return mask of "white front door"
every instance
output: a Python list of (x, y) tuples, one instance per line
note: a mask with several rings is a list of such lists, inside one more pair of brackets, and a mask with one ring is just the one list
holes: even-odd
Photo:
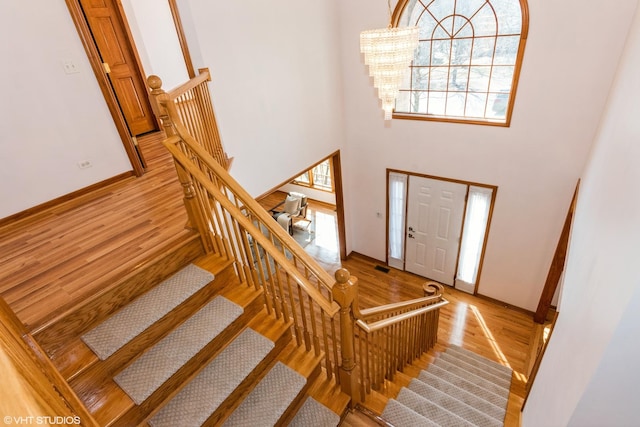
[(408, 203), (406, 227), (406, 259), (405, 270), (448, 285), (453, 286), (464, 212), (465, 208), (465, 200), (468, 187), (464, 184), (415, 176), (410, 176), (408, 192)]

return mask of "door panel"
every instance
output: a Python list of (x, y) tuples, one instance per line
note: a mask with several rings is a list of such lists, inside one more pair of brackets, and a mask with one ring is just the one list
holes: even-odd
[(79, 0), (84, 12), (103, 63), (107, 63), (110, 70), (108, 74), (122, 112), (128, 125), (130, 132), (134, 136), (155, 130), (156, 124), (148, 99), (148, 92), (144, 81), (138, 70), (132, 43), (127, 35), (127, 31), (113, 0)]
[(415, 176), (410, 176), (408, 196), (406, 250), (406, 270), (448, 285), (453, 285), (454, 279), (467, 190), (467, 185), (463, 184)]

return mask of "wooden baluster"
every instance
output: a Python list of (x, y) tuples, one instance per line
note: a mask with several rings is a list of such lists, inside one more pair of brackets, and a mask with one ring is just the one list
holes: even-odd
[(316, 316), (314, 302), (312, 297), (308, 296), (309, 305), (310, 309), (310, 317), (311, 329), (312, 341), (315, 354), (319, 355), (321, 351), (319, 337), (318, 338)]
[(311, 335), (309, 332), (309, 327), (308, 322), (304, 300), (304, 293), (302, 288), (298, 285), (298, 304), (299, 304), (302, 323), (303, 335), (305, 346), (306, 351), (311, 351)]
[(336, 382), (340, 385), (340, 380), (338, 358), (338, 344), (339, 340), (338, 335), (336, 331), (336, 322), (334, 317), (330, 317), (331, 333), (333, 345), (332, 347), (333, 351), (333, 370), (335, 373)]
[(294, 334), (296, 339), (296, 343), (298, 346), (302, 346), (302, 333), (299, 322), (298, 305), (295, 303), (294, 286), (292, 286), (292, 281), (290, 276), (286, 274), (287, 292), (289, 297), (291, 309), (292, 310), (291, 317), (293, 321)]
[[(333, 376), (333, 368), (331, 362), (329, 342), (329, 332), (328, 327), (326, 321), (326, 314), (323, 310), (320, 313), (321, 318), (321, 322), (323, 342), (325, 355), (325, 366), (328, 379)], [(338, 344), (333, 341), (333, 345), (335, 346)], [(299, 341), (297, 345), (300, 345)]]
[(351, 396), (351, 404), (352, 406), (360, 402), (357, 370), (356, 366), (355, 349), (353, 304), (356, 299), (357, 293), (357, 279), (351, 279), (350, 274), (346, 269), (343, 268), (336, 271), (335, 276), (337, 282), (333, 288), (333, 298), (340, 306), (340, 310), (341, 352), (340, 381), (342, 391)]

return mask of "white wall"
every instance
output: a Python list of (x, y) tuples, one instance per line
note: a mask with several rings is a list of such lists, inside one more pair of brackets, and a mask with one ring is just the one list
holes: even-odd
[[(2, 96), (0, 107), (0, 156), (2, 163), (0, 170), (0, 219), (109, 178), (132, 169), (64, 1), (35, 0), (31, 2), (0, 1), (0, 57), (4, 59), (0, 72), (0, 92)], [(79, 73), (65, 74), (61, 61), (73, 61), (79, 69)], [(93, 166), (86, 169), (79, 169), (77, 162), (89, 160)]]
[[(378, 259), (385, 259), (385, 218), (378, 218), (375, 212), (385, 212), (385, 168), (391, 168), (499, 186), (479, 293), (531, 310), (535, 310), (576, 183), (584, 167), (621, 51), (636, 0), (619, 0), (613, 8), (608, 2), (569, 0), (558, 2), (530, 0), (530, 31), (512, 121), (511, 128), (401, 120), (385, 123), (375, 92), (359, 51), (359, 31), (387, 26), (387, 3), (362, 0), (339, 2), (342, 33), (345, 112), (347, 119), (347, 150), (343, 157), (347, 212), (351, 212), (349, 233), (352, 249)], [(369, 190), (360, 191), (364, 182)]]
[(581, 187), (572, 233), (559, 309), (559, 317), (523, 414), (523, 427), (570, 426), (629, 426), (638, 424), (638, 397), (637, 388), (640, 376), (637, 366), (640, 349), (637, 330), (640, 323), (640, 272), (638, 265), (640, 234), (640, 199), (637, 194), (640, 176), (640, 82), (637, 77), (640, 73), (640, 9), (638, 9), (609, 102)]
[(339, 31), (336, 18), (336, 0), (316, 2), (290, 0), (267, 2), (258, 0), (213, 2), (206, 0), (182, 0), (179, 5), (196, 68), (209, 67), (212, 73), (211, 89), (223, 143), (229, 155), (235, 157), (231, 173), (256, 197), (342, 147), (344, 142), (341, 79), (339, 63)]
[(148, 0), (122, 0), (130, 29), (135, 40), (136, 45), (146, 76), (154, 74), (160, 77), (163, 83), (163, 89), (168, 90), (186, 82), (189, 78), (168, 1)]

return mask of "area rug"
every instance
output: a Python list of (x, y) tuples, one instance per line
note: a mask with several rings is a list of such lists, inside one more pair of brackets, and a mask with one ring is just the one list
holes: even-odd
[(86, 333), (81, 338), (98, 356), (102, 360), (106, 359), (119, 349), (170, 311), (214, 279), (213, 274), (192, 264), (190, 264), (123, 308), (93, 329)]
[(299, 220), (293, 224), (293, 237), (296, 242), (303, 248), (310, 244), (315, 238), (315, 222), (308, 220)]

